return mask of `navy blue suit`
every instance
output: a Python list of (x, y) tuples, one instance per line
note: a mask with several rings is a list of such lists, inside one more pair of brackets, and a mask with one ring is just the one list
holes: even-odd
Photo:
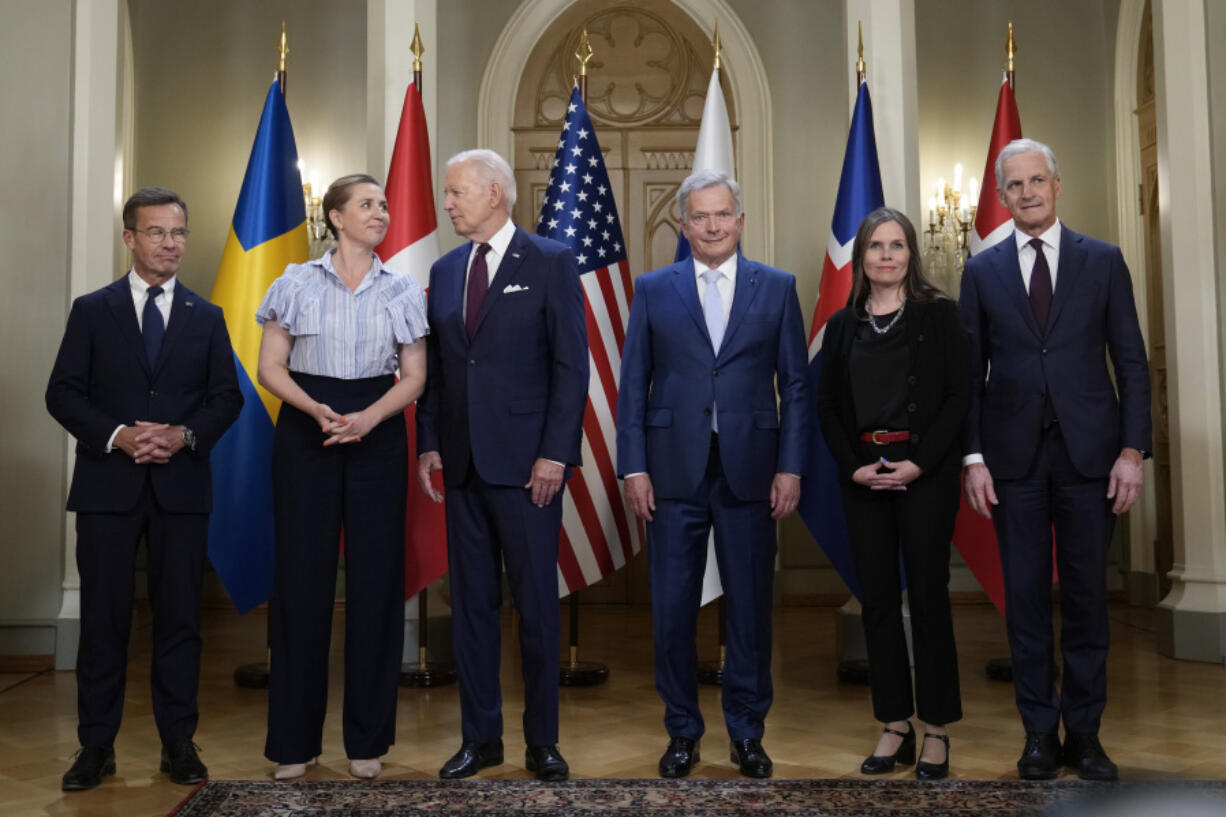
[[(697, 739), (705, 730), (697, 699), (696, 624), (709, 532), (714, 524), (716, 553), (727, 604), (727, 651), (722, 704), (732, 739), (760, 738), (771, 701), (770, 659), (772, 594), (776, 539), (768, 498), (775, 473), (803, 474), (807, 427), (806, 353), (803, 328), (793, 275), (738, 256), (731, 309), (719, 353), (715, 353), (698, 295), (694, 263), (689, 259), (640, 276), (636, 281), (622, 362), (618, 409), (618, 474), (648, 473), (658, 506), (647, 529), (650, 558), (657, 689), (666, 703), (665, 726), (671, 737)], [(713, 434), (712, 405), (718, 409), (718, 442)]]
[[(241, 411), (242, 403), (231, 346), (221, 310), (176, 281), (164, 342), (155, 366), (149, 366), (127, 275), (105, 287), (75, 300), (46, 392), (47, 409), (76, 439), (76, 463), (66, 508), (77, 513), (77, 559), (81, 580), (81, 629), (77, 668), (80, 741), (87, 746), (109, 746), (120, 725), (133, 588), (133, 561), (140, 537), (148, 538), (150, 595), (155, 624), (152, 684), (155, 719), (164, 742), (190, 740), (197, 723), (196, 695), (200, 662), (199, 591), (212, 501), (209, 451)], [(119, 448), (106, 454), (106, 444), (117, 427), (140, 420), (186, 426), (196, 434), (196, 450), (181, 449), (164, 464), (138, 464)]]
[[(993, 511), (1005, 582), (1007, 618), (1018, 707), (1027, 732), (1055, 733), (1062, 717), (1067, 733), (1096, 735), (1106, 699), (1105, 663), (1109, 642), (1106, 591), (1106, 556), (1115, 520), (1105, 495), (1111, 468), (1124, 446), (1147, 452), (1151, 449), (1150, 393), (1145, 349), (1137, 318), (1130, 276), (1119, 249), (1062, 227), (1055, 289), (1046, 328), (1035, 321), (1021, 274), (1014, 234), (968, 261), (963, 275), (960, 303), (970, 342), (972, 389), (964, 443), (967, 453), (982, 453), (1001, 503)], [(1055, 689), (1050, 594), (1052, 528), (1054, 524), (1061, 593), (1063, 686), (1059, 696)], [(1119, 396), (1106, 366), (1109, 352)], [(1045, 422), (1045, 401), (1057, 422)]]
[(455, 652), (461, 693), (463, 739), (490, 742), (502, 736), (501, 700), (499, 680), (501, 583), (502, 561), (519, 613), (526, 701), (523, 728), (529, 746), (557, 743), (560, 642), (557, 570), (563, 491), (544, 508), (534, 506), (526, 489), (534, 463), (539, 457), (572, 466), (580, 463), (581, 434), (589, 377), (584, 300), (574, 256), (565, 245), (516, 230), (483, 301), (475, 331), (470, 340), (465, 326), (463, 300), (471, 241), (442, 256), (431, 268), (429, 298), (428, 377), (417, 415), (418, 452), (439, 451), (443, 465)]

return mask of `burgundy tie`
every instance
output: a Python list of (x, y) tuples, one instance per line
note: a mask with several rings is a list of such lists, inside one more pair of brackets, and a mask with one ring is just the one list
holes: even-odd
[(467, 286), (466, 329), (470, 339), (475, 331), (481, 307), (488, 291), (489, 281), (488, 269), (485, 257), (492, 247), (487, 243), (482, 243), (477, 246), (477, 251), (470, 268)]
[(1031, 275), (1029, 291), (1029, 299), (1035, 319), (1040, 329), (1045, 329), (1050, 311), (1053, 295), (1053, 288), (1050, 270), (1041, 239), (1033, 238), (1028, 243), (1036, 251), (1035, 260)]

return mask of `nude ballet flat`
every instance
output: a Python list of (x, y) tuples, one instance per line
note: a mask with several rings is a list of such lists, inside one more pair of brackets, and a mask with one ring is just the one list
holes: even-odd
[(370, 759), (350, 759), (349, 764), (349, 772), (352, 777), (363, 779), (372, 779), (377, 777), (380, 773), (382, 768), (380, 759), (376, 758)]
[(308, 765), (304, 763), (297, 763), (295, 764), (282, 764), (278, 765), (273, 774), (274, 780), (288, 780), (302, 777), (305, 773)]

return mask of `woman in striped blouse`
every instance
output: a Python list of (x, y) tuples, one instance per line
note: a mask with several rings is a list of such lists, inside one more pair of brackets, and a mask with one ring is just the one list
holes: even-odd
[(413, 276), (394, 273), (373, 253), (388, 227), (387, 201), (376, 179), (361, 173), (338, 178), (328, 189), (321, 204), (337, 247), (307, 264), (290, 264), (268, 291), (255, 317), (264, 328), (257, 371), (260, 384), (283, 402), (276, 426), (272, 464), (276, 542), (275, 614), (271, 620), (268, 734), (264, 755), (278, 764), (276, 779), (298, 778), (321, 752), (327, 693), (329, 646), (340, 536), (343, 527), (346, 559), (345, 681), (343, 735), (351, 775), (373, 779), (395, 736), (395, 718), (403, 636), (404, 543), (408, 458), (403, 409), (421, 394), (425, 377), (425, 294)]

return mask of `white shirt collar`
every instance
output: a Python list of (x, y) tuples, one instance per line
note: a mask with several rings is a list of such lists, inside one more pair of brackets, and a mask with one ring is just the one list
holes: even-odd
[[(509, 217), (502, 226), (486, 243), (490, 244), (491, 250), (500, 257), (505, 256), (510, 243), (515, 233), (515, 225)], [(474, 253), (476, 245), (480, 242), (474, 242)]]
[[(1057, 217), (1053, 225), (1037, 237), (1046, 245), (1049, 246), (1058, 252), (1060, 247), (1061, 227), (1061, 223)], [(1014, 234), (1017, 249), (1020, 251), (1029, 244), (1033, 237), (1016, 228)]]
[[(129, 284), (134, 298), (141, 298), (146, 297), (150, 285), (136, 273), (134, 267), (128, 273)], [(164, 294), (172, 298), (177, 276), (171, 276), (171, 278), (161, 285)]]
[[(734, 253), (716, 268), (731, 281), (735, 281), (738, 257), (737, 253)], [(695, 257), (693, 261), (696, 278), (701, 279), (705, 272), (711, 268), (699, 260)]]

